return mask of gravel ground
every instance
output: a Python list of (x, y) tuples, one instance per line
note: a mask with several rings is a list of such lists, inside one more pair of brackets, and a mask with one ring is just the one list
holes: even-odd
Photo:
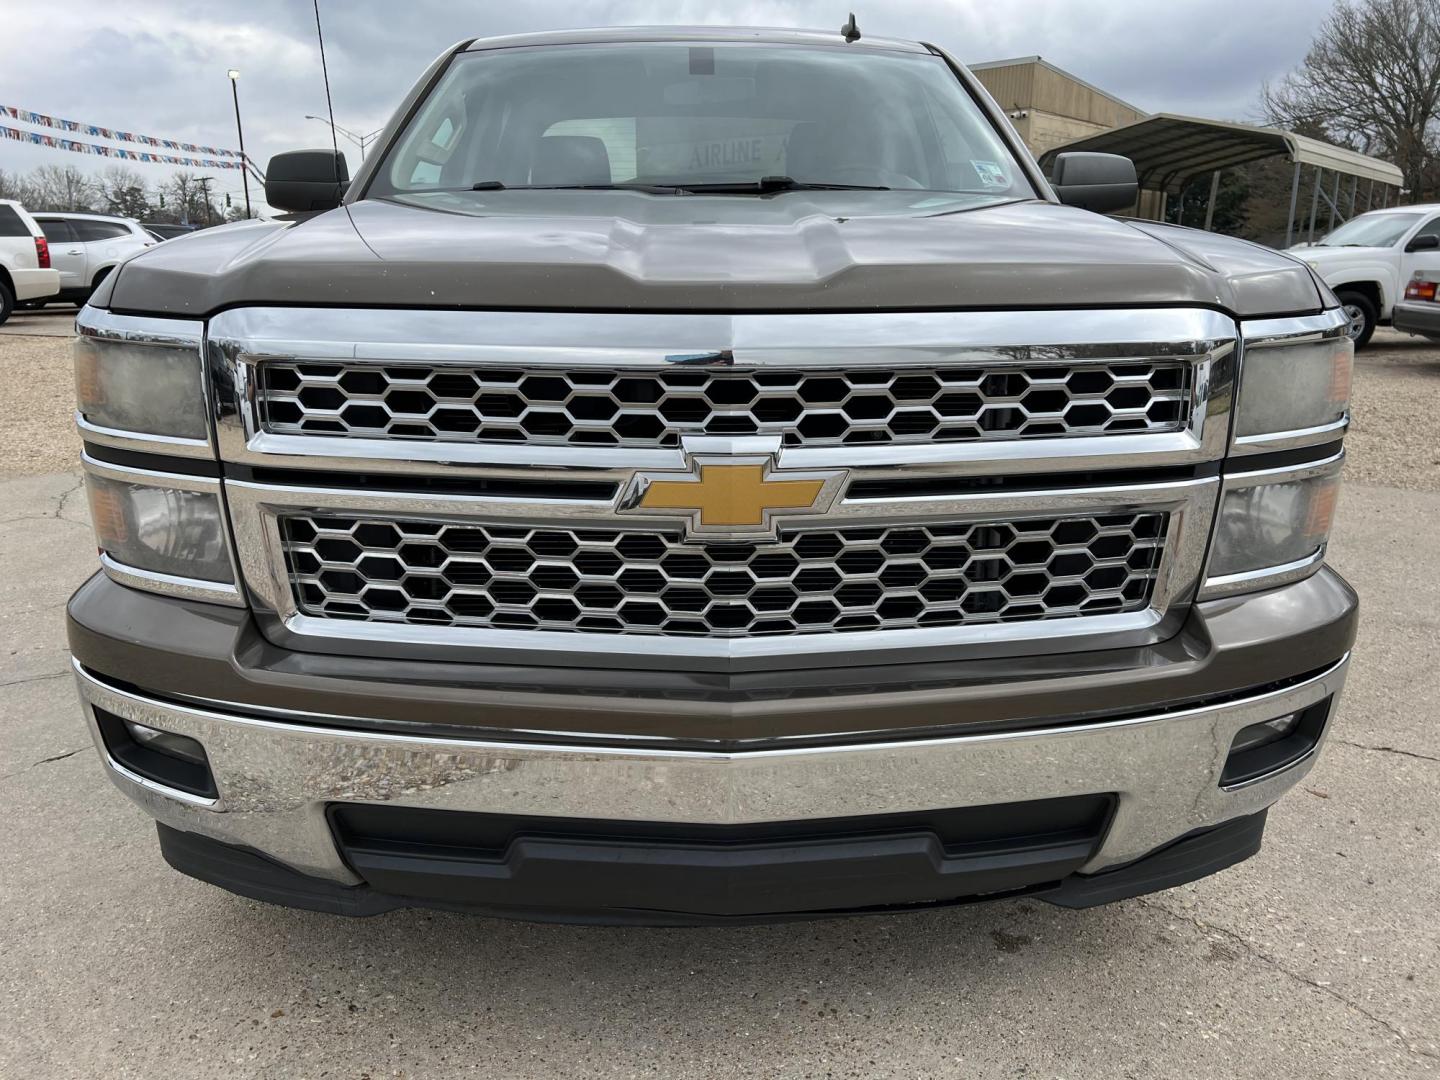
[(1367, 483), (1413, 490), (1440, 490), (1440, 345), (1392, 331), (1378, 331), (1372, 346), (1358, 353), (1352, 400), (1353, 422), (1346, 441), (1348, 455), (1344, 478), (1351, 483)]
[[(1348, 437), (1347, 480), (1413, 490), (1440, 490), (1440, 346), (1392, 331), (1380, 330), (1373, 345), (1359, 354), (1354, 384), (1353, 425)], [(80, 447), (72, 425), (73, 389), (68, 339), (56, 336), (57, 329), (73, 318), (73, 312), (47, 310), (43, 313), (17, 314), (0, 335), (0, 480), (74, 470)]]
[(74, 320), (74, 310), (48, 308), (42, 313), (17, 312), (4, 327), (0, 340), (0, 480), (75, 470), (81, 446), (72, 422), (74, 388), (68, 336), (57, 336), (56, 330)]

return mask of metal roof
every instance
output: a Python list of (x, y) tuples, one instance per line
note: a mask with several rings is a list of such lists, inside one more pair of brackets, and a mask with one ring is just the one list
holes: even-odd
[(1046, 152), (1040, 160), (1047, 170), (1055, 155), (1062, 152), (1087, 151), (1119, 154), (1133, 159), (1142, 188), (1178, 192), (1191, 177), (1283, 154), (1295, 162), (1398, 187), (1404, 182), (1401, 170), (1389, 162), (1284, 130), (1163, 113), (1126, 125), (1067, 143)]

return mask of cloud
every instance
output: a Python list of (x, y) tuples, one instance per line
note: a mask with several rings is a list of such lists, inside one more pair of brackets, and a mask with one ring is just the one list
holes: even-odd
[[(9, 0), (0, 48), (0, 102), (87, 122), (210, 145), (234, 146), (236, 139), (227, 68), (237, 67), (248, 151), (261, 162), (277, 151), (329, 141), (323, 125), (303, 119), (306, 113), (324, 114), (325, 99), (309, 0), (174, 0), (67, 0)], [(852, 0), (864, 33), (929, 40), (967, 62), (1037, 54), (1143, 109), (1251, 120), (1262, 81), (1278, 77), (1301, 61), (1318, 19), (1317, 0), (1174, 0), (1166, 5), (1147, 0), (1031, 0), (1021, 5), (893, 0), (869, 7)], [(529, 0), (521, 4), (457, 4), (450, 0), (321, 0), (337, 122), (361, 133), (380, 127), (419, 74), (443, 49), (464, 38), (581, 26), (673, 23), (837, 28), (847, 6), (816, 0), (674, 0)], [(74, 164), (97, 172), (108, 159), (93, 158), (0, 141), (0, 168), (23, 171), (40, 164)], [(217, 190), (240, 192), (240, 177), (234, 172), (217, 180)], [(169, 171), (159, 166), (139, 166), (161, 184)]]

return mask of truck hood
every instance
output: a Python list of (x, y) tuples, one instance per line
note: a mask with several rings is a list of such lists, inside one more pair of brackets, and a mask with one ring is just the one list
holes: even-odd
[(1292, 249), (1289, 253), (1297, 258), (1318, 266), (1393, 258), (1397, 249), (1386, 247), (1338, 247), (1312, 246)]
[(978, 207), (914, 193), (785, 193), (773, 196), (670, 196), (628, 192), (513, 191), (427, 197), (430, 205), (364, 199), (302, 221), (241, 223), (166, 242), (123, 265), (91, 302), (130, 312), (202, 317), (228, 307), (253, 304), (655, 311), (767, 311), (971, 309), (1193, 304), (1221, 308), (1243, 317), (1319, 310), (1325, 302), (1307, 266), (1289, 256), (1227, 237), (1142, 222), (1124, 222), (1043, 201), (1014, 202)]

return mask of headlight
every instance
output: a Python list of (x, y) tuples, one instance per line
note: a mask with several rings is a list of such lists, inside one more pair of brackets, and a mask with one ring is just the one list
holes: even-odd
[(73, 346), (78, 414), (83, 437), (94, 442), (125, 445), (127, 441), (166, 442), (165, 453), (208, 456), (208, 426), (200, 345), (202, 324), (184, 321), (120, 318), (85, 308), (77, 322), (78, 335)]
[(1254, 453), (1337, 440), (1342, 436), (1348, 414), (1354, 346), (1341, 327), (1331, 326), (1318, 332), (1265, 337), (1265, 323), (1247, 324), (1235, 429), (1237, 452)]
[(230, 604), (242, 604), (232, 561), (218, 478), (187, 474), (190, 468), (178, 463), (179, 473), (121, 466), (97, 460), (102, 447), (182, 458), (214, 459), (210, 436), (202, 352), (203, 324), (196, 321), (123, 316), (86, 306), (77, 318), (74, 351), (78, 427), (88, 449), (83, 458), (93, 525), (106, 574), (131, 587)]
[(223, 513), (216, 481), (163, 474), (121, 470), (87, 459), (86, 482), (95, 534), (107, 573), (123, 583), (158, 591), (238, 602)]
[(1323, 559), (1339, 491), (1339, 475), (1343, 455), (1306, 467), (1228, 476), (1221, 501), (1203, 596), (1207, 597), (1274, 586), (1302, 578), (1317, 570)]
[(91, 424), (129, 432), (203, 439), (207, 433), (199, 358), (195, 353), (79, 336), (74, 345), (77, 402), (80, 415)]

